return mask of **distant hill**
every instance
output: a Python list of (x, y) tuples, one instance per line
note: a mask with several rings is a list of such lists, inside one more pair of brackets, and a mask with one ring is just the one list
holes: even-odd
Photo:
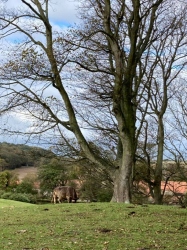
[(38, 168), (37, 167), (33, 167), (32, 166), (28, 167), (23, 167), (17, 168), (13, 170), (11, 170), (12, 172), (13, 173), (17, 175), (19, 180), (21, 181), (22, 180), (26, 177), (34, 177), (38, 174), (37, 173)]
[(34, 147), (22, 144), (14, 144), (3, 142), (4, 143), (0, 143), (0, 171), (2, 171), (6, 169), (13, 169), (18, 168), (24, 166), (37, 166), (42, 160), (47, 158), (49, 159), (54, 158), (55, 154), (49, 150), (44, 149), (39, 147)]

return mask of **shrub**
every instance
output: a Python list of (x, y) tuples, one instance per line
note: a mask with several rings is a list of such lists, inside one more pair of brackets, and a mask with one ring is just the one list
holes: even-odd
[(0, 199), (1, 197), (4, 193), (5, 191), (0, 189)]
[(7, 189), (5, 190), (9, 189), (12, 189), (17, 186), (17, 183), (18, 179), (17, 175), (13, 174), (9, 171), (2, 171), (4, 172), (0, 172), (0, 189), (4, 190)]
[(96, 180), (94, 179), (89, 179), (84, 182), (80, 190), (81, 196), (80, 194), (80, 198), (84, 200), (84, 199), (92, 201), (107, 202), (111, 201), (112, 196), (113, 192), (112, 190), (112, 186), (108, 184), (109, 185), (103, 185)]
[(18, 193), (29, 194), (33, 194), (33, 195), (38, 193), (36, 189), (34, 189), (33, 184), (29, 182), (23, 180), (23, 182), (22, 182), (16, 187), (15, 192)]
[(6, 199), (18, 201), (30, 203), (35, 203), (37, 202), (37, 198), (36, 195), (29, 194), (17, 193), (8, 192), (4, 192), (1, 196), (2, 199)]
[(112, 198), (113, 193), (112, 189), (100, 189), (97, 195), (97, 201), (100, 202), (110, 202)]

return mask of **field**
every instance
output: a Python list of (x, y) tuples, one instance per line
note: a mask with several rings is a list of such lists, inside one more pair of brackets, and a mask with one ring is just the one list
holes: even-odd
[(183, 250), (187, 249), (187, 210), (178, 207), (149, 205), (147, 206), (141, 206), (110, 203), (84, 203), (70, 204), (66, 203), (60, 204), (35, 205), (5, 200), (0, 200), (0, 223), (1, 227), (0, 234), (0, 249), (21, 250), (27, 250), (31, 249), (42, 250), (104, 250), (145, 250), (154, 249)]
[(11, 170), (13, 174), (14, 173), (19, 176), (17, 177), (21, 180), (26, 177), (28, 176), (33, 177), (31, 176), (36, 176), (37, 172), (37, 168), (35, 167), (19, 167), (21, 168), (17, 168), (13, 170)]

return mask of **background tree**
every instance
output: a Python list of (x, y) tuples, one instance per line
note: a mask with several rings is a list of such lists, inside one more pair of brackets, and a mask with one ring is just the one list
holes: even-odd
[(176, 162), (182, 162), (186, 164), (187, 154), (186, 155), (187, 150), (186, 145), (187, 135), (186, 130), (187, 132), (187, 125), (186, 120), (187, 112), (186, 114), (187, 107), (186, 103), (187, 99), (187, 94), (186, 83), (185, 74), (182, 74), (181, 76), (176, 83), (175, 87), (173, 89), (174, 94), (172, 101), (169, 105), (170, 117), (168, 117), (167, 122), (169, 126), (167, 137), (167, 149), (169, 153), (167, 158)]
[(50, 193), (55, 187), (59, 185), (63, 185), (63, 187), (66, 183), (68, 178), (68, 174), (66, 169), (65, 166), (63, 166), (61, 162), (56, 159), (53, 159), (52, 161), (45, 165), (41, 165), (38, 170), (38, 178), (40, 182), (40, 185), (41, 193), (48, 192)]
[(1, 171), (4, 171), (6, 168), (8, 164), (7, 163), (4, 159), (0, 158), (0, 165)]
[(0, 189), (2, 190), (6, 190), (7, 192), (7, 190), (15, 188), (17, 185), (18, 178), (17, 175), (12, 174), (10, 171), (3, 171), (1, 172), (0, 173)]
[[(164, 151), (165, 139), (165, 129), (164, 125), (165, 121), (164, 117), (166, 113), (168, 107), (168, 103), (173, 101), (174, 92), (170, 88), (175, 88), (176, 82), (187, 63), (186, 58), (186, 53), (181, 53), (186, 43), (186, 9), (184, 8), (183, 12), (180, 12), (176, 17), (176, 13), (172, 15), (167, 30), (161, 37), (160, 41), (156, 41), (153, 45), (152, 49), (152, 53), (155, 55), (155, 59), (152, 60), (153, 63), (150, 69), (154, 69), (153, 73), (151, 77), (151, 85), (147, 88), (150, 106), (147, 112), (154, 118), (150, 121), (155, 123), (157, 128), (155, 140), (155, 144), (157, 144), (157, 148), (156, 165), (154, 171), (154, 181), (153, 185), (155, 202), (161, 205), (163, 196), (161, 192), (161, 188), (162, 174)], [(173, 26), (174, 19), (176, 24)], [(183, 25), (180, 25), (182, 21)]]

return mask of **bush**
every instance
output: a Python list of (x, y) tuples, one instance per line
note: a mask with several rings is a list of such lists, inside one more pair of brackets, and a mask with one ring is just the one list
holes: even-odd
[(16, 187), (15, 192), (18, 193), (29, 194), (33, 194), (33, 195), (38, 193), (39, 192), (35, 189), (34, 188), (32, 183), (22, 180), (24, 181), (22, 182)]
[(81, 187), (80, 192), (80, 198), (84, 200), (84, 199), (92, 201), (104, 202), (108, 202), (111, 201), (112, 195), (113, 193), (112, 186), (109, 184), (106, 186), (103, 185), (96, 180), (94, 179), (88, 179), (90, 180), (86, 180)]
[(9, 171), (2, 171), (4, 172), (0, 172), (0, 189), (4, 190), (11, 189), (12, 189), (17, 186), (17, 183), (18, 179), (17, 175), (14, 174)]
[(143, 204), (152, 203), (153, 199), (151, 198), (149, 202), (149, 197), (141, 193), (135, 192), (133, 193), (132, 194), (132, 203), (137, 204)]
[(5, 191), (1, 189), (0, 190), (0, 199), (1, 197), (4, 193)]
[(32, 203), (36, 203), (37, 201), (37, 196), (35, 195), (29, 194), (15, 193), (9, 192), (5, 192), (0, 196), (2, 199), (6, 199), (13, 200), (23, 202)]
[(113, 193), (112, 189), (100, 189), (97, 195), (97, 201), (100, 202), (110, 202), (112, 198)]

